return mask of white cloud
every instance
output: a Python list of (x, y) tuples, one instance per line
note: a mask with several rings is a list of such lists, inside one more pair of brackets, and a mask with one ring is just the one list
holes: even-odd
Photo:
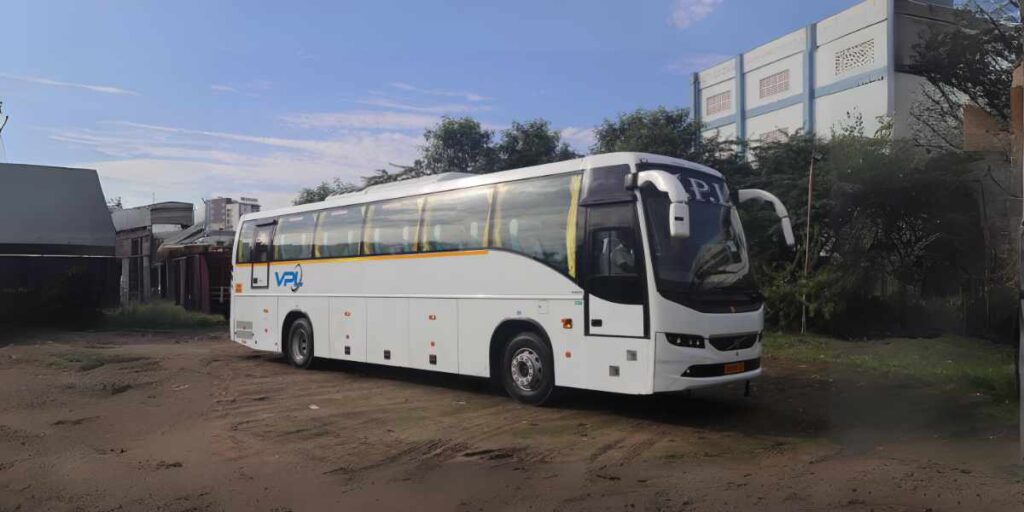
[(210, 87), (211, 90), (219, 92), (226, 92), (235, 93), (239, 92), (237, 88), (231, 86), (220, 84), (211, 84)]
[(669, 20), (669, 23), (674, 27), (682, 29), (686, 28), (710, 15), (714, 10), (720, 6), (723, 0), (674, 0)]
[(667, 64), (665, 68), (668, 72), (678, 75), (684, 75), (706, 69), (729, 59), (729, 55), (711, 53), (705, 54), (688, 54), (680, 57)]
[(483, 105), (459, 104), (453, 104), (431, 105), (424, 106), (405, 103), (382, 98), (375, 98), (357, 102), (364, 105), (399, 110), (403, 110), (415, 112), (441, 114), (462, 113), (476, 111), (490, 111), (491, 107)]
[(441, 119), (437, 116), (425, 114), (404, 112), (353, 111), (355, 112), (335, 112), (291, 114), (281, 117), (286, 123), (305, 128), (346, 128), (384, 130), (390, 129), (401, 130), (421, 130), (434, 125)]
[(580, 153), (586, 154), (595, 141), (595, 134), (593, 128), (568, 127), (561, 130), (560, 133), (562, 140), (567, 143), (575, 150)]
[(119, 95), (139, 95), (139, 93), (134, 91), (112, 86), (87, 84), (69, 82), (61, 81), (38, 77), (22, 76), (6, 74), (0, 74), (0, 78), (4, 79), (49, 86), (71, 88), (86, 90), (99, 93)]
[(77, 166), (97, 169), (102, 179), (105, 193), (109, 196), (122, 196), (129, 205), (150, 202), (155, 192), (158, 200), (182, 200), (196, 202), (202, 198), (222, 195), (258, 197), (269, 207), (286, 205), (298, 190), (335, 177), (355, 182), (379, 168), (388, 168), (390, 163), (409, 164), (416, 158), (421, 140), (418, 135), (389, 131), (378, 132), (348, 131), (328, 138), (294, 138), (192, 129), (119, 121), (102, 123), (93, 130), (64, 130), (50, 134), (51, 140), (93, 148), (99, 158), (76, 163)]
[(472, 92), (458, 91), (439, 89), (428, 89), (422, 88), (403, 82), (392, 82), (390, 85), (395, 88), (410, 92), (427, 95), (447, 97), (459, 97), (463, 98), (467, 101), (474, 102), (479, 102), (491, 99), (485, 96)]

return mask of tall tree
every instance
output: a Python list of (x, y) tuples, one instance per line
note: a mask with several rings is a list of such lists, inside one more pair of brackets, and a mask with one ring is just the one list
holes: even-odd
[(559, 132), (552, 130), (548, 121), (543, 119), (537, 119), (524, 123), (514, 121), (510, 127), (502, 132), (500, 141), (495, 146), (498, 162), (498, 169), (511, 169), (531, 166), (577, 158), (579, 155), (569, 147), (567, 143), (561, 141), (561, 136)]
[(302, 188), (297, 196), (293, 201), (293, 205), (299, 205), (321, 201), (332, 195), (351, 192), (360, 188), (350, 183), (341, 181), (339, 178), (335, 178), (331, 181), (325, 181), (316, 186), (309, 188)]
[(421, 165), (409, 177), (449, 172), (487, 173), (494, 170), (495, 156), (492, 145), (493, 131), (484, 129), (479, 122), (469, 117), (453, 118), (445, 116), (436, 126), (425, 131), (424, 136), (426, 144), (422, 149)]
[(960, 148), (963, 125), (963, 104), (968, 103), (978, 106), (1004, 125), (1010, 123), (1010, 91), (1013, 67), (1021, 61), (1022, 53), (1021, 41), (1024, 31), (1019, 23), (1010, 23), (977, 6), (960, 8), (956, 11), (954, 25), (932, 25), (912, 49), (910, 71), (927, 79), (928, 87), (922, 88), (922, 98), (912, 109), (912, 116), (916, 122), (915, 139), (922, 145), (941, 149)]
[(591, 148), (592, 153), (604, 153), (622, 151), (648, 152), (668, 156), (691, 159), (699, 152), (701, 132), (700, 125), (691, 118), (689, 109), (684, 108), (674, 109), (659, 107), (652, 110), (640, 109), (633, 112), (619, 115), (617, 119), (612, 120), (606, 119), (595, 130), (596, 143)]

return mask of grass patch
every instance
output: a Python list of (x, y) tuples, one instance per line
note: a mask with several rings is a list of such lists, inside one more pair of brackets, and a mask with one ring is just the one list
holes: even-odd
[(129, 304), (117, 309), (105, 312), (103, 326), (110, 329), (172, 330), (177, 329), (194, 329), (220, 327), (225, 327), (227, 323), (223, 316), (189, 311), (168, 301), (155, 301), (150, 303), (140, 304)]
[(1016, 403), (1016, 385), (1013, 347), (977, 339), (955, 336), (945, 336), (929, 339), (896, 338), (871, 341), (845, 341), (813, 335), (767, 334), (764, 346), (766, 355), (807, 363), (825, 363), (850, 370), (873, 372), (895, 377), (909, 378), (927, 385), (954, 391), (982, 394), (1001, 404)]

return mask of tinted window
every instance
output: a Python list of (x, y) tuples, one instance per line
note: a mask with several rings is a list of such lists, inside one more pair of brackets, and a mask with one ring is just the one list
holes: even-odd
[(421, 198), (388, 201), (370, 206), (364, 236), (364, 252), (369, 255), (410, 253), (416, 251), (416, 242), (420, 213)]
[(596, 231), (592, 234), (591, 257), (593, 275), (638, 275), (637, 259), (635, 242), (632, 229), (620, 228), (609, 228)]
[(495, 210), (493, 246), (515, 251), (545, 263), (575, 278), (576, 212), (581, 178), (577, 175), (534, 179), (500, 184), (497, 188), (497, 201)]
[(243, 223), (239, 233), (236, 255), (236, 262), (241, 263), (247, 263), (252, 261), (252, 246), (255, 229), (255, 224), (252, 221)]
[(634, 192), (625, 188), (626, 177), (631, 171), (631, 167), (627, 165), (618, 165), (589, 169), (585, 174), (582, 193), (581, 204), (586, 205), (600, 204), (612, 202), (635, 201), (636, 197)]
[(492, 189), (483, 187), (471, 189), (454, 191), (427, 196), (423, 216), (422, 251), (450, 251), (486, 247), (487, 223)]
[(316, 213), (309, 213), (285, 216), (279, 219), (274, 238), (274, 260), (285, 260), (308, 259), (312, 257), (312, 250), (313, 234), (316, 221)]
[(319, 214), (318, 227), (316, 232), (315, 253), (316, 257), (342, 257), (355, 256), (359, 254), (363, 220), (363, 206), (353, 206), (324, 211)]

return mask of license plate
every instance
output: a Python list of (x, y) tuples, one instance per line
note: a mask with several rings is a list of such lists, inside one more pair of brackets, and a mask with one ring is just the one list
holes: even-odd
[(745, 365), (742, 361), (737, 363), (724, 364), (724, 374), (727, 375), (745, 372)]

